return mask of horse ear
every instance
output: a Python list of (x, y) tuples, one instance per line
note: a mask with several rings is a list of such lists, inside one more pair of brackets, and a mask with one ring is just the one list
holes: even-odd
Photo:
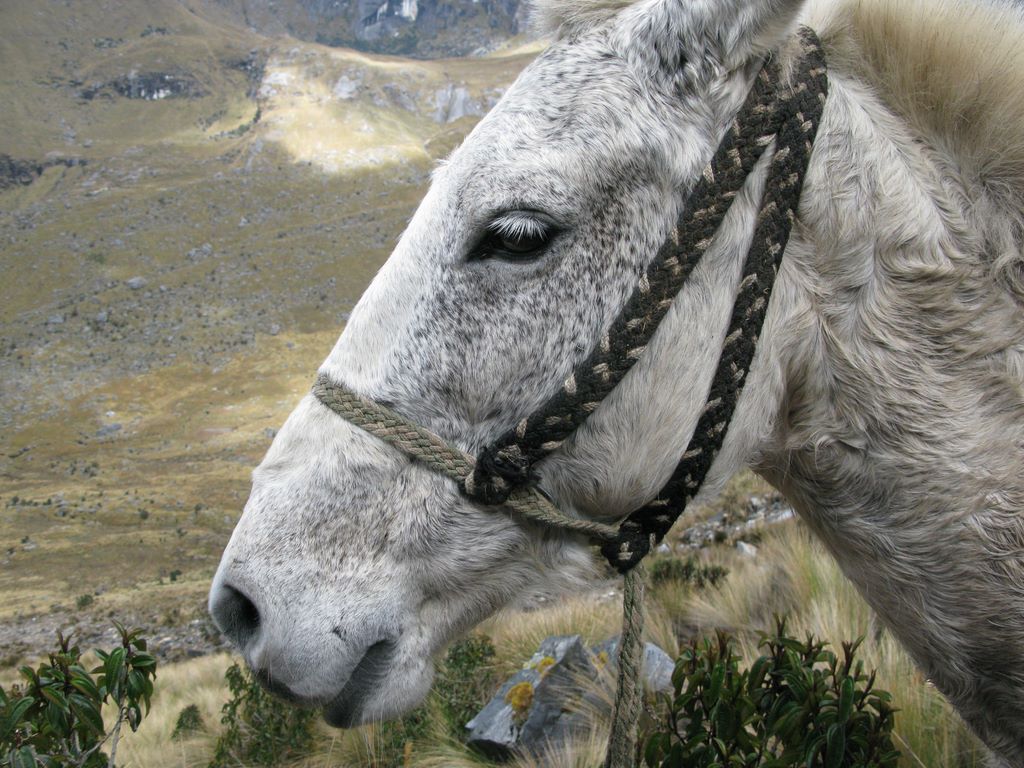
[(793, 30), (805, 0), (723, 0), (713, 5), (727, 6), (729, 12), (717, 22), (721, 27), (718, 38), (723, 42), (723, 60), (731, 69), (741, 65), (752, 57), (761, 55), (777, 48)]
[(748, 61), (778, 47), (793, 30), (805, 0), (653, 0), (653, 4), (642, 2), (634, 7), (645, 11), (636, 21), (645, 26), (644, 36), (650, 35), (662, 66), (674, 67), (698, 57), (712, 55), (730, 70), (744, 66)]

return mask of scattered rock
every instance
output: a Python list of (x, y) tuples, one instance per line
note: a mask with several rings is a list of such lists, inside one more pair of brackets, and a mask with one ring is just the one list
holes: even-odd
[(465, 86), (457, 86), (452, 82), (443, 88), (438, 90), (435, 95), (435, 111), (433, 117), (436, 122), (443, 124), (453, 122), (464, 116), (479, 116), (483, 114), (482, 106), (473, 99)]
[(573, 678), (578, 675), (592, 677), (597, 674), (590, 655), (578, 635), (546, 638), (525, 667), (502, 686), (495, 697), (466, 725), (470, 732), (468, 744), (495, 758), (509, 757), (516, 750), (540, 751), (547, 742), (557, 743), (563, 740), (572, 727), (581, 725), (568, 709), (565, 688), (572, 689)]
[(17, 185), (30, 185), (42, 172), (43, 168), (41, 164), (25, 160), (17, 160), (6, 154), (0, 154), (0, 190)]
[(105, 437), (121, 431), (122, 427), (122, 423), (113, 423), (102, 426), (96, 433), (96, 437)]
[(188, 251), (187, 256), (188, 260), (194, 262), (200, 261), (205, 259), (212, 255), (213, 251), (212, 245), (208, 242), (206, 242), (199, 246), (193, 248)]
[(772, 493), (765, 496), (751, 496), (744, 507), (717, 514), (705, 521), (691, 526), (684, 531), (680, 537), (678, 548), (682, 550), (700, 549), (715, 543), (741, 539), (750, 532), (765, 526), (780, 523), (793, 518), (795, 514), (792, 508), (782, 496), (776, 493)]
[(404, 88), (397, 84), (391, 83), (386, 83), (382, 86), (383, 96), (383, 102), (380, 106), (388, 107), (393, 106), (397, 106), (409, 112), (418, 112), (415, 98)]
[(758, 552), (758, 548), (754, 545), (744, 541), (738, 541), (736, 544), (736, 548), (739, 552), (741, 554), (747, 557), (755, 558)]
[(130, 289), (134, 290), (138, 290), (144, 287), (147, 283), (144, 277), (139, 276), (135, 276), (126, 280), (126, 284)]
[[(618, 638), (612, 638), (590, 649), (586, 648), (578, 635), (548, 637), (523, 669), (503, 684), (496, 695), (465, 727), (470, 731), (468, 744), (493, 758), (504, 759), (515, 753), (541, 754), (548, 746), (564, 743), (570, 735), (587, 729), (587, 719), (581, 713), (607, 708), (607, 701), (582, 687), (585, 680), (596, 680), (600, 674), (614, 680), (617, 663)], [(650, 691), (670, 691), (674, 663), (665, 651), (648, 642), (644, 647), (643, 675), (645, 688)]]
[(269, 335), (274, 336), (278, 335), (281, 331), (281, 326), (277, 323), (272, 323), (268, 330)]
[[(662, 649), (653, 643), (648, 642), (644, 644), (642, 667), (642, 674), (645, 690), (652, 692), (670, 692), (672, 688), (672, 676), (675, 666), (673, 659)], [(595, 647), (592, 651), (600, 662), (608, 665), (611, 671), (617, 671), (619, 637), (615, 636)]]
[(55, 314), (48, 317), (46, 323), (49, 325), (61, 325), (65, 323), (65, 318), (63, 314)]
[(169, 98), (195, 98), (205, 95), (205, 91), (191, 74), (158, 72), (142, 73), (133, 71), (126, 75), (106, 82), (94, 82), (81, 90), (80, 95), (84, 100), (91, 100), (105, 92), (112, 92), (125, 98), (151, 101)]
[(358, 94), (362, 87), (362, 74), (357, 71), (351, 71), (342, 75), (335, 84), (332, 90), (335, 97), (342, 100), (349, 100), (355, 98)]

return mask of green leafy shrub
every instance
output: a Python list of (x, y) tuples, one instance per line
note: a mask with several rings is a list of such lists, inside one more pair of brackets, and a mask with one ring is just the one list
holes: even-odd
[(193, 703), (186, 706), (179, 712), (171, 737), (173, 739), (180, 739), (185, 738), (203, 729), (203, 723), (201, 714), (197, 705)]
[[(35, 669), (24, 665), (19, 671), (25, 682), (6, 691), (0, 688), (0, 768), (99, 768), (113, 764), (122, 725), (126, 722), (134, 732), (144, 717), (142, 707), (149, 712), (157, 661), (147, 651), (140, 630), (129, 630), (115, 623), (120, 636), (120, 645), (109, 651), (96, 650), (101, 663), (90, 672), (82, 665), (80, 648), (58, 634), (58, 647)], [(109, 704), (117, 709), (111, 730), (105, 729), (102, 712)], [(102, 750), (109, 743), (109, 758)]]
[(649, 567), (650, 578), (653, 584), (658, 584), (668, 581), (682, 582), (700, 588), (708, 586), (715, 586), (728, 575), (728, 569), (722, 566), (701, 564), (697, 559), (690, 557), (685, 560), (674, 557), (664, 557), (652, 561)]
[(418, 744), (436, 740), (442, 729), (456, 741), (464, 741), (467, 735), (465, 725), (486, 703), (493, 694), (495, 680), (491, 663), (496, 650), (489, 637), (476, 633), (456, 642), (450, 647), (443, 662), (438, 665), (431, 700), (399, 720), (381, 723), (378, 728), (372, 764), (373, 768), (402, 768), (410, 762)]
[(228, 768), (241, 765), (273, 766), (307, 752), (313, 741), (312, 726), (317, 713), (311, 710), (299, 709), (265, 692), (248, 669), (234, 663), (226, 670), (225, 677), (231, 696), (222, 709), (221, 723), (226, 727), (217, 742), (214, 756), (208, 768)]
[(842, 660), (811, 636), (802, 642), (786, 635), (784, 622), (778, 621), (774, 635), (763, 635), (759, 646), (765, 651), (748, 669), (742, 669), (728, 637), (720, 633), (716, 639), (695, 643), (679, 657), (673, 676), (674, 696), (665, 696), (658, 724), (644, 737), (644, 761), (651, 768), (756, 768), (787, 768), (794, 765), (810, 768), (893, 768), (899, 756), (891, 740), (894, 713), (888, 693), (874, 688), (874, 673), (865, 674), (862, 661), (854, 659), (859, 642), (844, 643)]

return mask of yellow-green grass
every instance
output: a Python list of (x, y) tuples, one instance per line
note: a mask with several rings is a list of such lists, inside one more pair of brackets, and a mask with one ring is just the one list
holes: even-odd
[[(160, 768), (204, 766), (209, 762), (215, 737), (220, 731), (221, 708), (229, 695), (223, 680), (225, 669), (234, 661), (226, 654), (218, 654), (159, 668), (151, 709), (138, 732), (125, 732), (117, 753), (117, 763), (124, 768)], [(198, 708), (203, 724), (203, 729), (185, 738), (171, 739), (181, 709), (194, 704)]]

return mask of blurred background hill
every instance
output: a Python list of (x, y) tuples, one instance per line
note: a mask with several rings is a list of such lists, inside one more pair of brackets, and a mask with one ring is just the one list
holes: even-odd
[(107, 615), (162, 628), (156, 651), (168, 659), (208, 650), (220, 642), (210, 632), (202, 604), (208, 581), (248, 493), (248, 476), (339, 333), (350, 309), (389, 251), (421, 197), (434, 164), (457, 144), (539, 48), (523, 41), (517, 0), (390, 0), (383, 2), (313, 0), (6, 0), (0, 7), (0, 436), (0, 662), (7, 666), (48, 643), (57, 627), (74, 628), (85, 641), (108, 626)]

